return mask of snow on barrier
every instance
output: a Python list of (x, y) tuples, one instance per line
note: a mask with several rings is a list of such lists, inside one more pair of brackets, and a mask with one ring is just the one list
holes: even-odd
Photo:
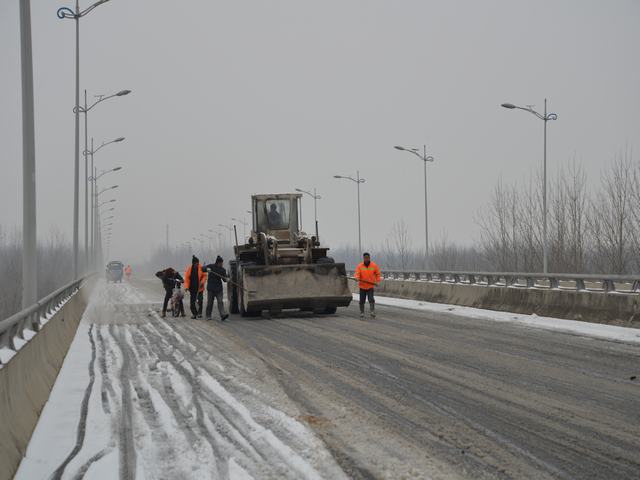
[(12, 477), (23, 456), (42, 409), (47, 400), (84, 311), (96, 276), (87, 276), (62, 287), (26, 309), (0, 322), (0, 466), (0, 480)]
[(613, 323), (628, 326), (640, 326), (640, 275), (541, 274), (537, 273), (500, 272), (427, 271), (421, 270), (401, 271), (392, 270), (383, 272), (384, 279), (377, 291), (382, 295), (410, 299), (526, 314), (532, 314), (601, 323)]

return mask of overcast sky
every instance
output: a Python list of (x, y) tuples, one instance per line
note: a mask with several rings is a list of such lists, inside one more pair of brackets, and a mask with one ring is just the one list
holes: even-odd
[[(500, 103), (532, 104), (542, 110), (545, 96), (560, 119), (549, 124), (549, 169), (575, 158), (584, 164), (592, 183), (620, 149), (640, 147), (640, 1), (475, 1), (300, 1), (225, 1), (111, 0), (81, 20), (81, 86), (92, 96), (130, 88), (134, 93), (99, 104), (89, 115), (89, 132), (98, 142), (125, 135), (127, 141), (106, 147), (95, 156), (99, 170), (122, 166), (123, 171), (105, 176), (102, 185), (119, 184), (112, 256), (133, 262), (164, 241), (165, 223), (170, 223), (171, 243), (179, 243), (242, 214), (250, 207), (250, 194), (318, 188), (320, 232), (332, 246), (357, 242), (356, 184), (331, 177), (359, 173), (367, 180), (362, 189), (363, 243), (369, 247), (384, 240), (396, 219), (403, 218), (409, 225), (415, 247), (422, 246), (424, 225), (422, 164), (417, 158), (393, 149), (396, 144), (418, 147), (425, 143), (436, 161), (429, 165), (430, 231), (434, 239), (446, 234), (450, 240), (469, 244), (479, 234), (475, 219), (498, 179), (520, 182), (542, 162), (542, 122), (528, 113), (501, 109)], [(55, 226), (71, 237), (73, 188), (74, 21), (57, 19), (55, 10), (65, 3), (31, 0), (35, 85), (38, 228), (40, 237)], [(18, 0), (0, 1), (0, 225), (13, 227), (21, 224), (21, 120)], [(304, 219), (312, 219), (312, 201), (305, 200)]]

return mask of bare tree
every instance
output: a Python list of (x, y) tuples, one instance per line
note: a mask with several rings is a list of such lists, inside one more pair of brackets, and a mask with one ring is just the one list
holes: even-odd
[(630, 252), (632, 243), (633, 227), (633, 209), (632, 198), (634, 185), (633, 180), (633, 164), (627, 150), (623, 153), (618, 154), (610, 168), (602, 177), (603, 185), (591, 203), (591, 211), (589, 217), (589, 223), (591, 236), (594, 247), (594, 266), (601, 272), (621, 274), (626, 273), (630, 270)]
[(385, 241), (383, 249), (386, 257), (386, 261), (395, 267), (404, 270), (411, 265), (410, 260), (413, 255), (412, 250), (412, 243), (406, 222), (402, 219), (395, 222), (389, 235)]

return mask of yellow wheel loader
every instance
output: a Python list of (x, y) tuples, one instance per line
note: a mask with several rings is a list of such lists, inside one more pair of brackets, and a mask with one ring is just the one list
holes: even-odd
[(228, 295), (231, 312), (249, 316), (260, 315), (264, 309), (274, 315), (286, 309), (297, 309), (329, 314), (335, 313), (338, 307), (348, 306), (353, 298), (347, 283), (344, 263), (335, 263), (333, 259), (327, 256), (328, 248), (320, 246), (317, 229), (311, 237), (301, 230), (301, 194), (264, 194), (252, 196), (252, 212), (253, 222), (251, 235), (244, 244), (238, 244), (236, 232), (235, 259), (231, 261), (229, 270)]

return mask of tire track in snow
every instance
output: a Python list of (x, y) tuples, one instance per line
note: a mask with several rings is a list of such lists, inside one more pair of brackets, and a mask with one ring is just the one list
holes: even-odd
[(77, 429), (76, 440), (76, 444), (69, 454), (53, 473), (50, 478), (53, 480), (59, 480), (62, 476), (68, 464), (75, 458), (82, 448), (86, 433), (86, 425), (89, 405), (89, 401), (95, 380), (95, 373), (94, 369), (96, 357), (96, 347), (93, 335), (93, 329), (94, 325), (90, 325), (88, 335), (91, 346), (92, 353), (88, 368), (89, 372), (89, 382), (85, 391), (81, 406), (80, 418)]
[[(185, 341), (183, 336), (179, 332), (175, 332), (175, 326), (162, 321), (144, 325), (147, 338), (157, 333), (160, 339), (172, 347), (172, 352), (180, 352), (182, 356), (194, 362), (194, 367), (199, 371), (196, 378), (189, 374), (189, 383), (193, 386), (198, 386), (198, 392), (208, 404), (208, 417), (214, 421), (219, 432), (221, 424), (226, 424), (244, 439), (259, 456), (261, 463), (258, 471), (262, 470), (265, 476), (280, 478), (320, 478), (318, 473), (291, 449), (269, 429), (256, 422), (245, 408), (221, 385), (208, 372), (210, 363), (200, 355), (201, 349), (197, 349), (191, 344)], [(172, 364), (177, 365), (174, 355), (168, 355), (168, 359)], [(251, 471), (255, 471), (255, 466), (251, 468), (245, 465)], [(187, 351), (182, 350), (185, 346)]]
[(132, 375), (132, 368), (130, 354), (127, 343), (124, 339), (123, 328), (118, 328), (118, 345), (122, 353), (122, 366), (120, 375), (120, 379), (122, 387), (121, 398), (122, 406), (118, 447), (119, 447), (119, 473), (120, 479), (125, 480), (135, 479), (136, 473), (136, 450), (133, 435), (133, 427), (131, 421), (133, 417), (130, 379)]

